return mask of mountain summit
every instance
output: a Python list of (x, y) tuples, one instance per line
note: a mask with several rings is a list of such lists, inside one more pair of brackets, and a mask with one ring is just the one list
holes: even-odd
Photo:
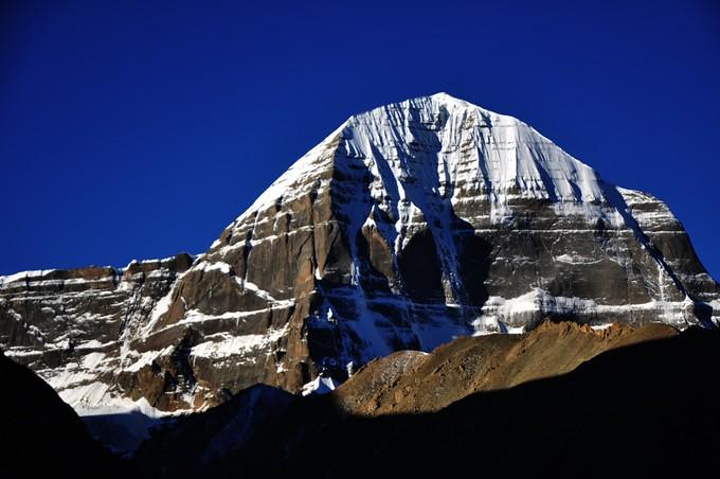
[[(681, 328), (698, 323), (710, 326), (719, 319), (720, 288), (702, 267), (682, 226), (662, 201), (648, 194), (616, 187), (525, 123), (442, 93), (388, 105), (352, 117), (296, 162), (220, 235), (217, 241), (188, 268), (169, 265), (155, 273), (135, 267), (137, 278), (122, 270), (124, 280), (107, 287), (114, 295), (122, 287), (122, 306), (111, 313), (93, 312), (66, 318), (70, 326), (102, 321), (116, 324), (99, 338), (77, 326), (73, 354), (95, 353), (94, 372), (76, 367), (86, 383), (62, 382), (78, 405), (104, 404), (111, 398), (145, 399), (159, 409), (203, 408), (221, 402), (230, 394), (260, 381), (296, 392), (312, 382), (331, 388), (369, 360), (402, 349), (430, 350), (456, 336), (528, 331), (547, 318), (570, 320), (598, 327), (614, 322), (630, 324), (661, 322)], [(29, 280), (21, 275), (0, 279), (2, 346), (52, 380), (59, 367), (47, 368), (47, 355), (62, 347), (51, 311), (66, 292), (63, 288), (48, 296), (42, 271)], [(103, 370), (103, 394), (77, 389), (98, 380)], [(102, 290), (88, 287), (75, 292), (95, 302)], [(81, 347), (95, 341), (105, 349)]]

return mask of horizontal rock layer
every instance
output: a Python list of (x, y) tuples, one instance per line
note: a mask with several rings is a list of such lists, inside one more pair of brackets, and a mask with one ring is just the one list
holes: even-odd
[[(113, 388), (85, 391), (72, 386), (74, 402), (98, 405), (109, 395), (147, 401), (160, 409), (201, 408), (214, 405), (238, 390), (259, 382), (298, 392), (321, 373), (338, 382), (367, 361), (404, 349), (427, 351), (458, 336), (531, 330), (546, 316), (599, 326), (613, 322), (637, 325), (657, 321), (678, 327), (718, 320), (720, 288), (702, 267), (683, 228), (663, 202), (647, 194), (616, 187), (519, 120), (494, 113), (441, 93), (383, 107), (352, 117), (298, 161), (225, 230), (206, 253), (198, 257), (189, 269), (168, 269), (166, 280), (140, 284), (99, 279), (98, 288), (83, 283), (84, 307), (64, 292), (49, 293), (47, 300), (70, 304), (72, 326), (102, 344), (117, 341), (101, 352), (109, 375), (80, 376), (90, 384), (99, 379)], [(53, 367), (35, 366), (48, 379), (61, 369), (85, 373), (100, 355), (76, 361), (57, 352), (83, 350), (82, 346), (60, 348), (51, 313), (43, 317), (44, 299), (23, 300), (37, 293), (15, 275), (1, 284), (3, 346), (27, 364), (34, 365), (31, 354), (60, 355)], [(85, 384), (63, 376), (63, 384)]]
[[(121, 357), (127, 349), (127, 343), (137, 325), (146, 323), (158, 301), (168, 293), (178, 274), (188, 269), (194, 259), (188, 255), (182, 254), (171, 258), (133, 263), (122, 269), (107, 267), (92, 267), (69, 270), (50, 270), (26, 272), (0, 278), (0, 342), (7, 357), (32, 369), (56, 389), (62, 398), (82, 413), (87, 408), (106, 406), (115, 398), (139, 398), (150, 390), (139, 392), (136, 387), (137, 379), (132, 371), (123, 371)], [(174, 399), (161, 394), (166, 385), (159, 385), (160, 396), (150, 398), (160, 407), (170, 408)], [(160, 377), (155, 379), (159, 383), (163, 382)]]

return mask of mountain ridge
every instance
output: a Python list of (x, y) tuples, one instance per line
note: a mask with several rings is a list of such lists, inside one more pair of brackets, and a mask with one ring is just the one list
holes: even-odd
[(665, 204), (654, 196), (608, 184), (590, 167), (572, 157), (527, 124), (441, 93), (387, 105), (353, 116), (290, 167), (198, 257), (140, 267), (124, 275), (84, 272), (75, 283), (63, 272), (0, 280), (0, 344), (16, 359), (35, 369), (78, 409), (144, 400), (160, 410), (204, 409), (253, 384), (264, 383), (298, 393), (324, 373), (339, 383), (368, 361), (404, 349), (428, 351), (458, 336), (531, 330), (548, 317), (597, 326), (614, 322), (635, 325), (656, 321), (682, 328), (699, 323), (709, 326), (720, 317), (720, 286), (706, 273), (679, 221)]

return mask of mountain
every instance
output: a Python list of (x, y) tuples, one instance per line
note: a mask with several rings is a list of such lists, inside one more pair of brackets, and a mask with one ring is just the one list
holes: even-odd
[[(349, 412), (344, 405), (359, 393), (360, 402), (366, 402), (365, 393), (347, 383), (329, 395), (304, 397), (260, 385), (244, 391), (226, 403), (206, 412), (190, 415), (154, 432), (132, 459), (137, 468), (154, 478), (233, 477), (374, 477), (465, 477), (469, 475), (495, 477), (704, 477), (720, 465), (718, 456), (720, 420), (713, 381), (720, 356), (718, 332), (691, 328), (677, 335), (604, 351), (569, 373), (557, 375), (556, 362), (550, 362), (546, 372), (555, 377), (530, 381), (508, 389), (493, 389), (472, 393), (436, 412), (382, 415)], [(564, 334), (575, 347), (581, 343), (610, 346), (610, 338), (630, 334), (627, 328), (602, 337), (596, 332), (564, 324), (543, 326), (543, 330), (531, 333), (537, 342), (528, 344), (524, 353), (538, 371), (545, 358), (562, 358), (562, 352), (548, 352), (543, 342)], [(457, 339), (430, 356), (448, 384), (460, 384), (466, 372), (453, 365), (452, 356), (480, 359), (467, 351), (467, 342), (474, 343), (475, 352), (481, 352), (502, 335)], [(402, 387), (408, 398), (433, 391), (414, 380)], [(370, 366), (357, 373), (364, 384), (370, 384), (375, 373)], [(631, 333), (653, 336), (657, 331), (639, 329)]]
[(165, 411), (207, 408), (222, 403), (244, 388), (260, 382), (294, 392), (334, 388), (360, 366), (398, 350), (428, 351), (456, 337), (532, 330), (546, 317), (590, 325), (663, 323), (681, 329), (698, 323), (711, 328), (720, 318), (720, 287), (702, 267), (682, 226), (662, 201), (648, 194), (613, 186), (525, 123), (441, 93), (385, 106), (352, 117), (295, 163), (219, 236), (210, 249), (193, 260), (186, 256), (146, 263), (134, 263), (124, 270), (105, 268), (21, 273), (0, 279), (0, 342), (10, 357), (33, 368), (79, 411), (147, 405)]
[(148, 321), (156, 304), (169, 292), (179, 273), (186, 271), (194, 259), (184, 253), (171, 258), (132, 263), (125, 268), (91, 267), (69, 270), (28, 271), (0, 278), (0, 343), (6, 350), (6, 355), (16, 362), (29, 367), (49, 383), (59, 394), (61, 398), (82, 414), (88, 412), (105, 413), (137, 407), (123, 392), (133, 390), (133, 370), (122, 370), (120, 362), (125, 341), (132, 332), (135, 325)]

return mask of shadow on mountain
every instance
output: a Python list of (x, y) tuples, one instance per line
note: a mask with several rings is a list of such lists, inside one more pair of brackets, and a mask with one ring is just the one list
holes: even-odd
[(363, 417), (346, 413), (332, 396), (299, 397), (265, 386), (256, 386), (235, 396), (231, 401), (205, 413), (193, 415), (156, 431), (134, 456), (134, 463), (150, 477), (357, 477), (386, 476), (451, 477), (478, 476), (499, 477), (550, 474), (555, 477), (584, 477), (621, 476), (652, 477), (697, 476), (720, 463), (720, 418), (715, 385), (720, 354), (720, 334), (692, 328), (676, 337), (647, 342), (603, 353), (568, 374), (527, 383), (507, 390), (477, 393), (456, 402), (436, 413)]
[(3, 386), (0, 402), (0, 423), (2, 427), (3, 444), (0, 449), (0, 476), (4, 478), (30, 478), (45, 477), (68, 478), (127, 478), (136, 476), (129, 466), (113, 455), (92, 439), (83, 423), (70, 406), (64, 403), (50, 386), (28, 369), (13, 362), (0, 352), (0, 376)]
[(113, 453), (120, 456), (129, 457), (141, 443), (150, 437), (149, 432), (151, 428), (156, 427), (166, 422), (172, 421), (172, 418), (165, 419), (151, 417), (138, 410), (134, 410), (124, 413), (106, 414), (81, 417), (90, 435)]

